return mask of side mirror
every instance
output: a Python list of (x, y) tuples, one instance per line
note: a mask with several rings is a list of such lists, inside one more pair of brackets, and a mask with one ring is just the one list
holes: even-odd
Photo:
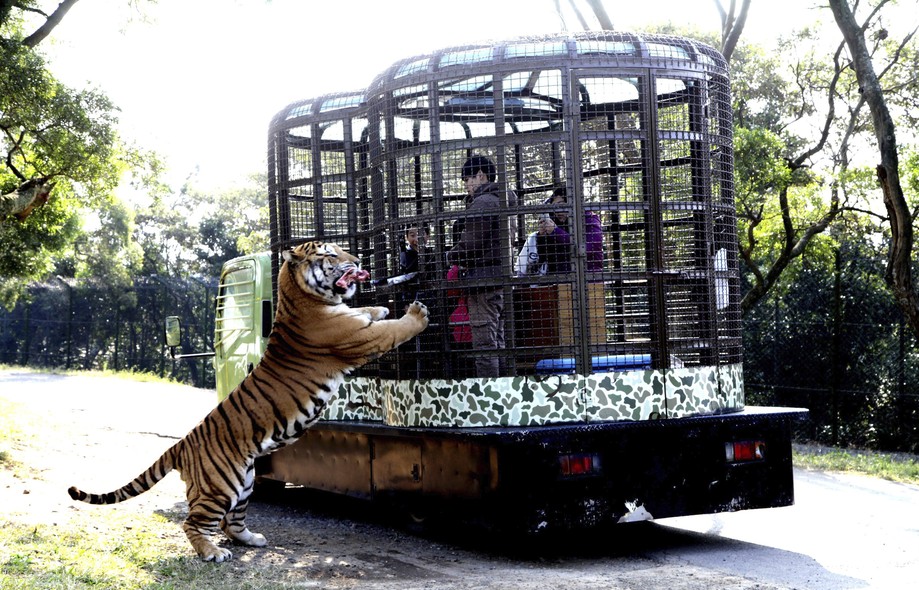
[(176, 347), (181, 345), (181, 329), (180, 318), (177, 316), (169, 316), (165, 318), (165, 335), (166, 345), (170, 347)]

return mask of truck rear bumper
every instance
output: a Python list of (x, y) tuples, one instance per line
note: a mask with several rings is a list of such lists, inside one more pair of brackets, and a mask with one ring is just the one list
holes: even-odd
[(322, 422), (309, 431), (302, 440), (265, 458), (259, 465), (260, 476), (372, 500), (393, 500), (410, 507), (437, 505), (464, 508), (481, 519), (508, 524), (529, 531), (588, 527), (615, 522), (791, 505), (794, 500), (791, 457), (792, 424), (806, 414), (806, 409), (750, 407), (741, 412), (674, 420), (590, 423), (532, 427), (440, 428), (398, 428), (363, 422)]

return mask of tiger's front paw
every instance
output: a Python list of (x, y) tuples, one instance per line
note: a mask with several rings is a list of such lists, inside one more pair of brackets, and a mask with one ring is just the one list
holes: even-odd
[(415, 316), (422, 324), (422, 329), (426, 328), (428, 324), (428, 314), (429, 316), (428, 308), (422, 303), (416, 300), (409, 305), (407, 311), (406, 315)]

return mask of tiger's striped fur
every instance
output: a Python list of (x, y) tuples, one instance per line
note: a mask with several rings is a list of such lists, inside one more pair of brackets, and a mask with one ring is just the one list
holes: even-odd
[(189, 510), (183, 528), (194, 549), (204, 560), (221, 562), (232, 557), (232, 552), (213, 543), (211, 536), (219, 526), (232, 541), (251, 546), (266, 546), (264, 536), (250, 532), (245, 523), (246, 508), (254, 485), (254, 459), (292, 442), (316, 421), (340, 385), (345, 374), (417, 335), (428, 326), (427, 308), (419, 302), (414, 302), (400, 320), (386, 320), (387, 307), (350, 308), (342, 302), (355, 294), (357, 281), (365, 280), (369, 275), (359, 267), (359, 260), (332, 243), (310, 242), (282, 254), (284, 262), (278, 277), (278, 308), (265, 356), (237, 388), (182, 439), (139, 476), (121, 488), (105, 494), (90, 494), (73, 487), (68, 490), (73, 499), (96, 504), (113, 504), (144, 493), (175, 468), (185, 481)]

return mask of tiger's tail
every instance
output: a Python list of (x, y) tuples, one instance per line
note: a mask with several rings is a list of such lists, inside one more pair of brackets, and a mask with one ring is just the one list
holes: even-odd
[(118, 489), (104, 494), (87, 493), (74, 486), (68, 489), (69, 496), (74, 500), (95, 504), (115, 504), (137, 496), (149, 490), (175, 467), (175, 458), (176, 446), (166, 452), (147, 469), (130, 482)]

